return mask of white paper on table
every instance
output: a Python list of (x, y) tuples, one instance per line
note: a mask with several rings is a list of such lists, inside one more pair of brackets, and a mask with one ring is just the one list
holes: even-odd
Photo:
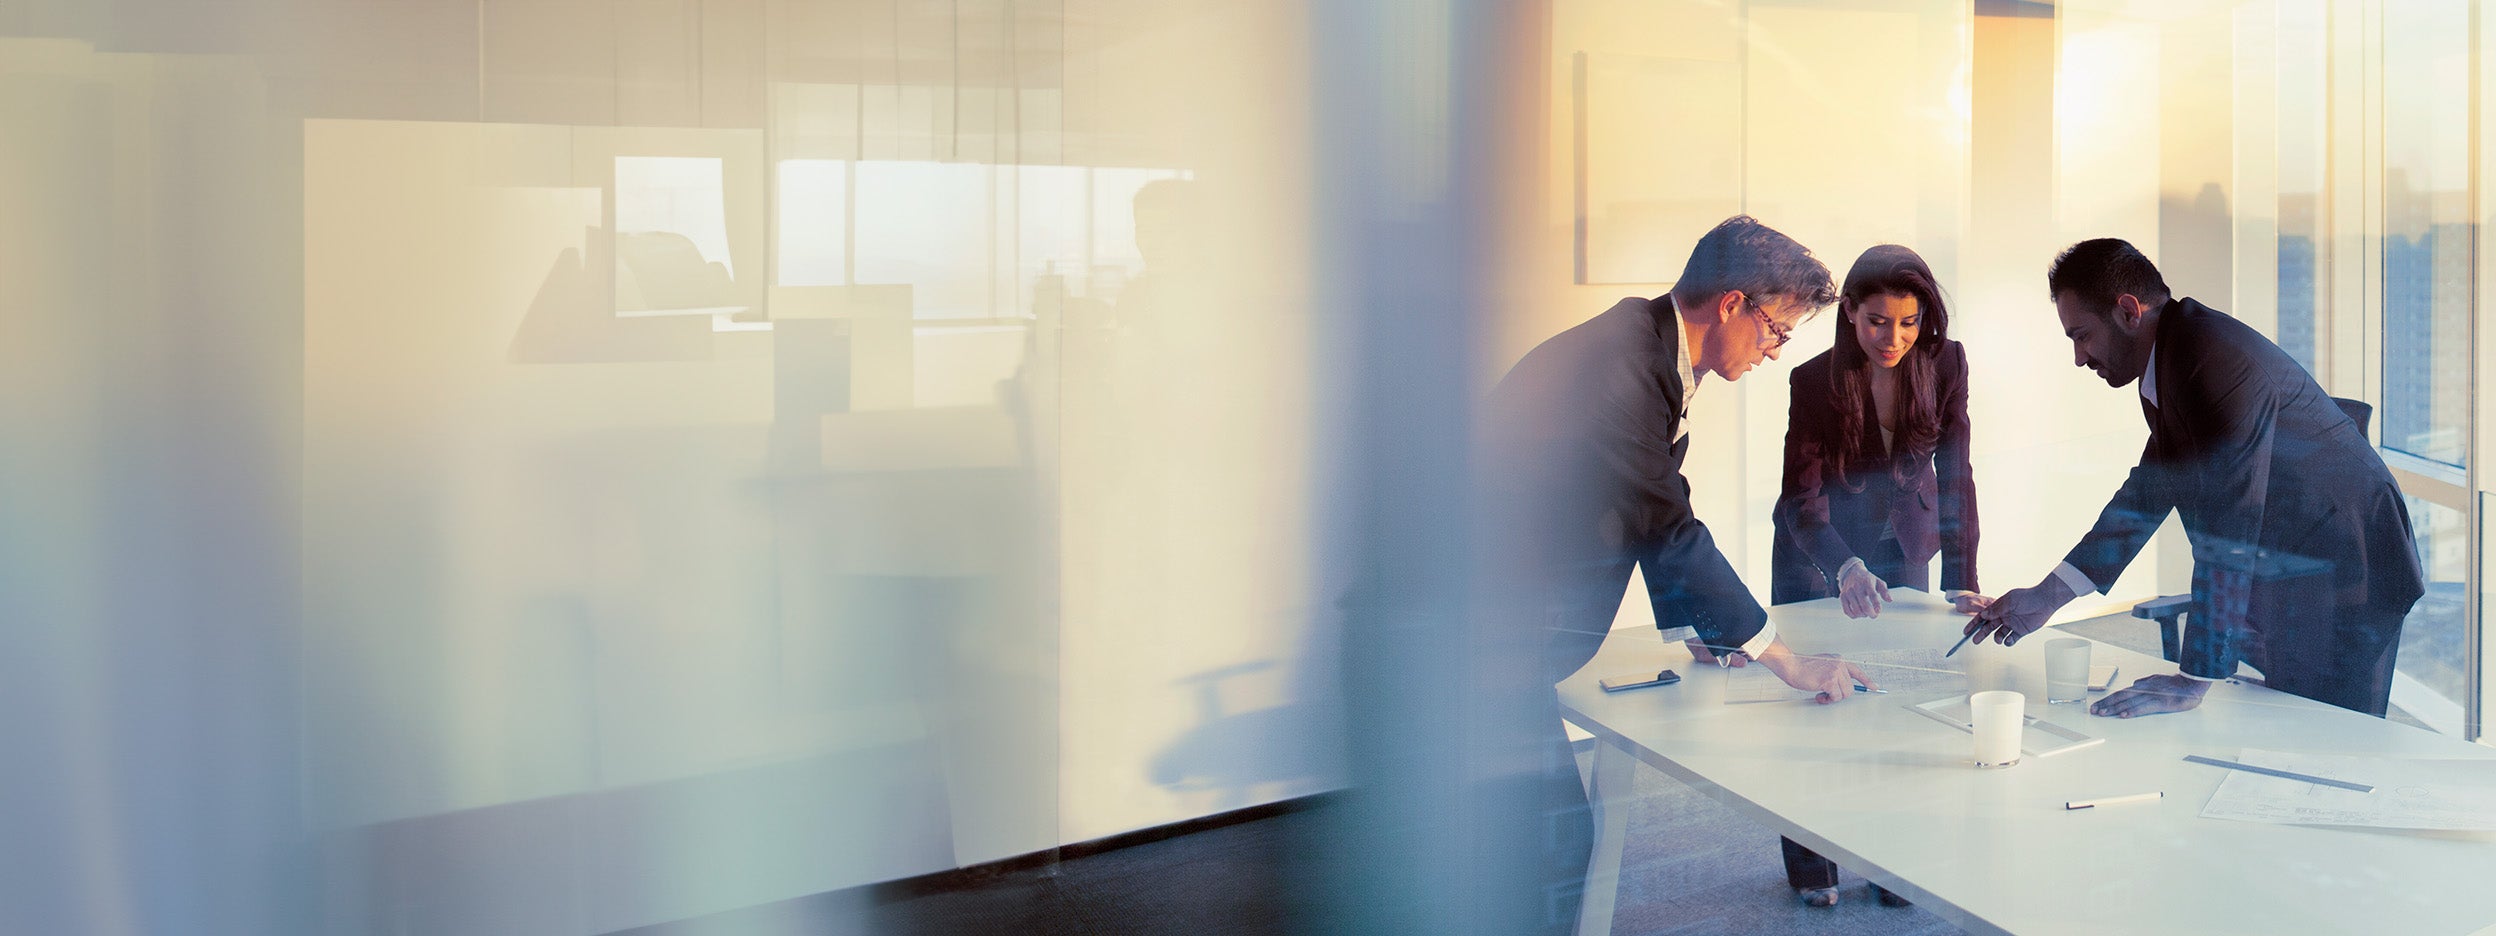
[(1843, 658), (1858, 665), (1859, 669), (1879, 687), (1896, 697), (1923, 699), (1944, 695), (1964, 695), (1969, 691), (1965, 658), (1944, 658), (1944, 648), (1919, 648), (1887, 650), (1845, 654)]
[(1830, 598), (1770, 607), (1768, 612), (1788, 646), (1801, 653), (1835, 653), (1852, 658), (1860, 653), (1928, 647), (1941, 651), (1961, 637), (1971, 617), (1956, 612), (1948, 598), (1911, 589), (1892, 588), (1892, 600), (1884, 605), (1876, 618), (1848, 618), (1838, 599)]
[[(1895, 649), (1843, 655), (1843, 659), (1856, 664), (1871, 683), (1895, 697), (1918, 699), (1954, 694), (1962, 696), (1967, 692), (1967, 678), (1963, 662), (1945, 659), (1940, 648)], [(1765, 667), (1755, 664), (1728, 671), (1726, 702), (1730, 704), (1793, 701), (1814, 698), (1816, 694), (1794, 689)]]
[(2276, 823), (2458, 831), (2496, 831), (2496, 760), (2462, 759), (2405, 759), (2244, 749), (2236, 759), (2245, 764), (2374, 786), (2366, 793), (2231, 769), (2200, 813), (2203, 818)]

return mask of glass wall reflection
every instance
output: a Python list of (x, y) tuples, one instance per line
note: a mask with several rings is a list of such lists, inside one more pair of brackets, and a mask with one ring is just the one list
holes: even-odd
[(1019, 1), (937, 9), (854, 3), (343, 8), (305, 19), (263, 4), (215, 25), (161, 4), (0, 15), (8, 238), (6, 304), (18, 399), (75, 400), (12, 421), (10, 502), (62, 504), (12, 526), (10, 550), (52, 543), (8, 599), (11, 620), (40, 621), (13, 649), (11, 736), (38, 762), (6, 814), (28, 853), (75, 855), (9, 889), (9, 932), (604, 933), (979, 864), (1341, 786), (1320, 741), (1326, 679), (1305, 596), (1308, 382), (1300, 106), (1274, 94), (1302, 79), (1291, 12), (1235, 3), (1163, 18), (1120, 6)]

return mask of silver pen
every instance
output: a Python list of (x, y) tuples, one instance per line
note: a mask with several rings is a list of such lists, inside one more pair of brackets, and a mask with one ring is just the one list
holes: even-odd
[(2163, 791), (2100, 798), (2087, 800), (2068, 801), (2065, 807), (2067, 811), (2158, 800), (2163, 798)]

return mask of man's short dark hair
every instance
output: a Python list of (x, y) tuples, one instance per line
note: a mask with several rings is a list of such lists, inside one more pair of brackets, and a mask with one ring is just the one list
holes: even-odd
[(1764, 302), (1773, 296), (1790, 296), (1814, 313), (1838, 300), (1830, 271), (1802, 244), (1744, 214), (1726, 219), (1700, 238), (1672, 292), (1681, 299), (1695, 300), (1737, 289), (1754, 302)]
[(2118, 296), (2129, 294), (2146, 303), (2162, 303), (2170, 297), (2169, 289), (2155, 265), (2132, 244), (2117, 238), (2099, 238), (2079, 242), (2059, 254), (2049, 269), (2049, 299), (2057, 299), (2066, 292), (2071, 293), (2089, 308), (2111, 313)]

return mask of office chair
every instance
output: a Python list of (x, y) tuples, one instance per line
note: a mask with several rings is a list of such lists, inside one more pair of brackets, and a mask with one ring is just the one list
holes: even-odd
[[(2138, 603), (2132, 609), (2132, 615), (2137, 618), (2155, 620), (2160, 624), (2162, 654), (2168, 662), (2180, 662), (2180, 642), (2182, 621), (2187, 617), (2203, 611), (2191, 594), (2165, 596)], [(2361, 436), (2370, 438), (2369, 426), (2372, 408), (2369, 404), (2356, 400), (2334, 397), (2333, 401), (2355, 424)]]

